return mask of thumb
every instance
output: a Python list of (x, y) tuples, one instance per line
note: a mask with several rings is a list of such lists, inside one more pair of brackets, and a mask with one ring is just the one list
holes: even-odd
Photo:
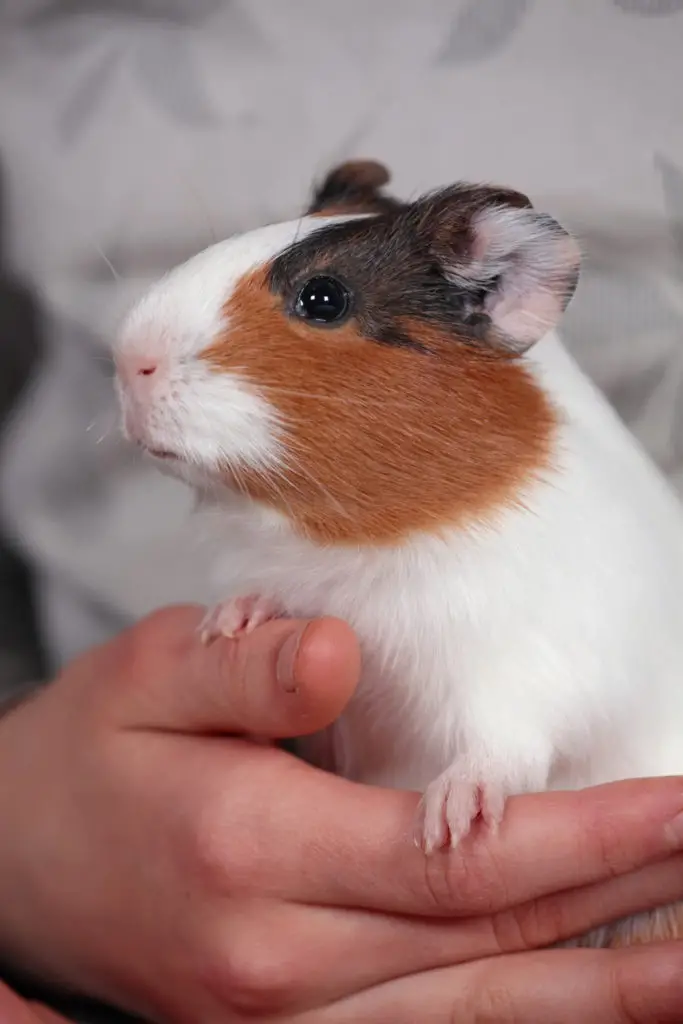
[(346, 623), (330, 617), (311, 621), (282, 619), (268, 622), (252, 632), (233, 639), (219, 638), (207, 647), (200, 640), (198, 629), (203, 609), (188, 607), (162, 610), (136, 626), (136, 648), (145, 655), (137, 658), (137, 686), (125, 686), (126, 720), (135, 726), (186, 732), (252, 734), (277, 740), (314, 733), (331, 724), (339, 715), (355, 690), (360, 674), (360, 649), (354, 633)]

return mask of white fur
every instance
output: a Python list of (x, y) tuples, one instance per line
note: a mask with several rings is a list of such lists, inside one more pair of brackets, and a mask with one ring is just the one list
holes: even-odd
[[(618, 418), (550, 332), (525, 358), (564, 416), (550, 473), (530, 487), (518, 507), (504, 509), (493, 524), (464, 532), (416, 536), (395, 548), (323, 547), (296, 536), (284, 517), (236, 495), (223, 495), (211, 513), (220, 541), (217, 597), (263, 594), (294, 616), (337, 615), (356, 629), (365, 653), (361, 689), (332, 732), (336, 769), (355, 780), (422, 790), (444, 773), (440, 785), (458, 829), (478, 788), (493, 817), (507, 793), (556, 787), (576, 787), (624, 777), (683, 772), (683, 513), (676, 499)], [(210, 379), (190, 359), (214, 338), (231, 282), (250, 265), (268, 258), (295, 234), (321, 225), (319, 220), (274, 228), (212, 248), (167, 278), (131, 316), (123, 347), (161, 338), (173, 360), (175, 376), (152, 428), (158, 445), (181, 446), (193, 463), (212, 467), (219, 453), (261, 465), (287, 463), (278, 435), (276, 415), (256, 389), (235, 376)]]

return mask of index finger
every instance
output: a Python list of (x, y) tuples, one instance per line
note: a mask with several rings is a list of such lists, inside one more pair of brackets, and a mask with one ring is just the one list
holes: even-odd
[[(280, 892), (283, 881), (291, 898), (324, 905), (353, 906), (403, 914), (465, 916), (492, 913), (557, 892), (596, 883), (666, 858), (683, 846), (683, 778), (666, 778), (620, 782), (575, 792), (555, 792), (511, 798), (497, 834), (481, 828), (454, 849), (427, 856), (413, 843), (413, 822), (419, 795), (366, 787), (309, 770), (307, 783), (290, 786), (300, 808), (305, 784), (308, 788), (306, 829), (293, 827), (291, 804), (284, 800), (274, 813), (291, 839), (279, 848)], [(298, 833), (301, 845), (291, 840)]]

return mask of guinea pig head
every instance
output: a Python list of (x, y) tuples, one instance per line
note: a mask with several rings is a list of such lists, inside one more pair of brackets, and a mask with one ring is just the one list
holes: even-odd
[(405, 204), (384, 196), (378, 165), (363, 163), (336, 170), (319, 186), (306, 216), (217, 244), (170, 273), (143, 298), (124, 324), (115, 353), (125, 432), (172, 470), (195, 484), (218, 483), (278, 510), (298, 532), (322, 543), (396, 543), (411, 533), (482, 522), (509, 504), (519, 503), (531, 481), (552, 466), (557, 416), (524, 354), (556, 325), (576, 286), (580, 256), (575, 241), (551, 218), (534, 210), (526, 197), (504, 188), (459, 184)]

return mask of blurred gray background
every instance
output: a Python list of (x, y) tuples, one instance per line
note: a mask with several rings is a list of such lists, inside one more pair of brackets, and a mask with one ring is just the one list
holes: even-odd
[(680, 490), (683, 484), (683, 0), (137, 0), (0, 0), (0, 684), (4, 693), (50, 672), (70, 656), (160, 603), (205, 595), (205, 572), (189, 518), (190, 500), (183, 488), (146, 466), (118, 438), (108, 347), (120, 315), (145, 286), (175, 263), (217, 238), (299, 212), (315, 177), (336, 161), (355, 156), (379, 157), (393, 169), (395, 189), (405, 196), (461, 178), (492, 180), (518, 187), (580, 234), (587, 254), (584, 274), (564, 329), (567, 342)]

